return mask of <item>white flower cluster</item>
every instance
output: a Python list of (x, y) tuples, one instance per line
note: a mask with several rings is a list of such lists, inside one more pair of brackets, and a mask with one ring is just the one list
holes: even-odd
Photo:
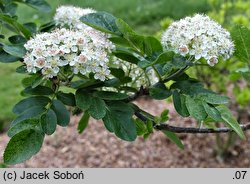
[(110, 75), (110, 71), (108, 66), (110, 53), (114, 46), (111, 42), (107, 40), (105, 36), (96, 31), (92, 29), (86, 29), (79, 31), (70, 30), (64, 29), (57, 29), (50, 33), (44, 33), (36, 35), (33, 39), (29, 40), (25, 45), (27, 52), (26, 56), (24, 58), (24, 62), (27, 66), (27, 70), (31, 73), (35, 73), (41, 70), (41, 72), (45, 77), (50, 78), (57, 76), (60, 71), (60, 67), (64, 66), (69, 65), (75, 74), (81, 73), (83, 75), (87, 75), (90, 73), (94, 73), (94, 78), (99, 80), (104, 81), (106, 77)]
[(87, 14), (96, 12), (95, 10), (88, 8), (84, 9), (72, 6), (60, 6), (60, 7), (56, 9), (56, 13), (54, 17), (54, 20), (56, 24), (56, 26), (58, 26), (62, 28), (66, 28), (82, 30), (89, 26), (86, 25), (80, 21), (80, 17), (84, 16), (82, 15), (87, 15)]
[(230, 37), (230, 33), (224, 29), (219, 24), (212, 20), (208, 16), (197, 14), (193, 17), (187, 17), (171, 24), (167, 30), (163, 33), (162, 40), (162, 44), (168, 49), (172, 49), (176, 52), (184, 56), (194, 56), (195, 60), (199, 60), (201, 58), (205, 59), (209, 65), (214, 66), (218, 61), (219, 57), (221, 57), (225, 60), (230, 58), (234, 51), (234, 45)]

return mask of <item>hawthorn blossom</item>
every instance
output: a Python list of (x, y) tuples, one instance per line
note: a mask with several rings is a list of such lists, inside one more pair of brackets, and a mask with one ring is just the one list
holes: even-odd
[(229, 59), (232, 55), (234, 51), (234, 45), (230, 37), (230, 33), (223, 28), (219, 24), (212, 20), (207, 16), (199, 14), (194, 15), (196, 16), (191, 17), (187, 17), (171, 24), (167, 30), (163, 33), (162, 40), (162, 44), (168, 49), (172, 49), (176, 53), (180, 54), (183, 56), (193, 56), (197, 60), (204, 58), (210, 66), (214, 66), (218, 62), (219, 58), (223, 58), (225, 60)]
[(88, 74), (93, 73), (94, 74), (94, 78), (103, 81), (110, 75), (110, 72), (108, 64), (109, 63), (111, 51), (114, 49), (114, 45), (103, 35), (103, 36), (96, 32), (91, 29), (87, 29), (79, 31), (70, 30), (64, 29), (56, 29), (50, 33), (46, 33), (38, 34), (24, 45), (27, 51), (27, 52), (24, 58), (24, 62), (27, 67), (27, 71), (31, 73), (36, 73), (40, 71), (46, 78), (51, 78), (59, 75), (61, 68), (67, 65), (69, 66), (74, 74), (80, 73), (87, 76)]
[(60, 6), (60, 7), (56, 9), (56, 13), (54, 17), (54, 20), (56, 24), (56, 26), (58, 26), (61, 28), (66, 28), (73, 29), (82, 30), (88, 27), (89, 27), (80, 21), (80, 18), (85, 15), (96, 12), (96, 11), (90, 8), (85, 8), (85, 9), (77, 7), (71, 6)]

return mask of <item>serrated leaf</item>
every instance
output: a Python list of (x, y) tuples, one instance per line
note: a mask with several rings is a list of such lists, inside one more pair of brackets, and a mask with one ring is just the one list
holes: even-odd
[(90, 94), (83, 90), (77, 90), (76, 93), (76, 105), (81, 109), (84, 111), (89, 109), (89, 108), (92, 103), (92, 99), (91, 101), (92, 96)]
[(229, 102), (229, 98), (225, 96), (221, 96), (217, 94), (213, 93), (207, 93), (205, 94), (198, 94), (196, 97), (207, 102), (207, 103), (214, 104), (227, 104)]
[(125, 75), (125, 71), (124, 73), (123, 69), (119, 68), (110, 68), (111, 74), (115, 77), (120, 79), (124, 77)]
[(128, 98), (128, 95), (124, 93), (113, 92), (109, 91), (95, 91), (93, 95), (102, 99), (107, 100), (123, 100)]
[(55, 132), (57, 123), (57, 117), (55, 113), (52, 109), (48, 109), (48, 110), (45, 115), (44, 113), (41, 117), (41, 125), (44, 132), (45, 133), (48, 135), (52, 135)]
[(133, 141), (136, 139), (137, 135), (135, 122), (133, 121), (132, 117), (134, 113), (133, 109), (130, 106), (123, 102), (114, 102), (107, 104), (108, 105), (108, 109), (104, 118), (103, 119), (105, 126), (110, 132), (114, 132), (116, 136), (122, 139), (123, 140), (129, 141)]
[(154, 56), (154, 55), (162, 52), (163, 50), (161, 43), (154, 37), (152, 36), (146, 36), (144, 39), (144, 52), (149, 56)]
[(174, 55), (174, 52), (170, 51), (166, 51), (168, 52), (165, 52), (159, 55), (157, 59), (152, 63), (154, 64), (161, 64), (166, 63), (172, 60)]
[(18, 57), (13, 56), (9, 54), (2, 50), (1, 52), (0, 50), (0, 62), (5, 63), (10, 63), (15, 62), (20, 60), (20, 58)]
[(22, 113), (28, 109), (33, 107), (36, 106), (44, 107), (50, 102), (50, 98), (43, 96), (32, 96), (34, 97), (30, 97), (22, 100), (15, 105), (13, 109), (13, 112), (17, 114), (21, 114)]
[(19, 45), (7, 45), (5, 44), (3, 48), (4, 51), (9, 54), (16, 57), (23, 58), (26, 53), (26, 50), (23, 46)]
[(38, 106), (34, 106), (31, 108), (27, 109), (20, 114), (16, 119), (12, 121), (11, 126), (12, 127), (17, 124), (21, 122), (26, 119), (35, 118), (39, 117), (40, 115), (44, 113), (46, 109), (44, 107)]
[(117, 27), (119, 30), (124, 36), (125, 37), (127, 36), (125, 35), (131, 34), (135, 34), (135, 32), (126, 22), (119, 18), (115, 21)]
[(162, 112), (160, 116), (160, 122), (165, 122), (169, 120), (169, 115), (168, 117), (169, 113), (169, 110), (167, 109), (163, 111)]
[(57, 124), (63, 127), (65, 127), (69, 124), (70, 120), (70, 114), (63, 103), (61, 101), (57, 100), (53, 100), (52, 103), (51, 109), (55, 112), (57, 119)]
[(148, 132), (145, 122), (141, 121), (143, 120), (137, 119), (135, 120), (137, 135), (140, 136), (141, 136), (147, 133)]
[(72, 93), (66, 93), (59, 91), (57, 94), (57, 99), (64, 103), (66, 105), (71, 106), (75, 106), (76, 104), (75, 99), (75, 95)]
[(244, 134), (239, 124), (235, 118), (233, 116), (228, 108), (224, 105), (221, 105), (215, 108), (220, 112), (222, 118), (227, 125), (238, 134), (240, 138), (245, 140), (246, 139)]
[(186, 106), (186, 97), (178, 92), (177, 90), (174, 90), (173, 95), (173, 100), (174, 106), (176, 110), (180, 115), (184, 117), (188, 117), (190, 115)]
[(190, 115), (194, 118), (200, 122), (206, 119), (207, 115), (207, 114), (202, 104), (202, 101), (197, 99), (195, 99), (189, 96), (186, 96), (186, 106)]
[(172, 132), (168, 131), (162, 131), (167, 137), (181, 149), (184, 149), (184, 146), (182, 142), (176, 134)]
[(37, 77), (36, 77), (34, 81), (32, 81), (31, 87), (34, 88), (35, 88), (40, 85), (43, 81), (44, 80), (43, 76), (39, 76)]
[(139, 61), (139, 59), (129, 51), (124, 49), (115, 49), (117, 50), (113, 51), (113, 54), (118, 58), (131, 63), (133, 64), (137, 64)]
[(9, 137), (13, 137), (16, 134), (27, 129), (34, 129), (38, 124), (39, 126), (40, 121), (37, 119), (26, 119), (17, 124), (11, 127), (8, 131), (8, 135)]
[(99, 12), (95, 13), (92, 13), (82, 16), (80, 19), (83, 23), (88, 25), (98, 30), (112, 34), (118, 35), (120, 36), (121, 34), (116, 24), (116, 22), (117, 18), (110, 14), (106, 12)]
[(4, 152), (3, 158), (5, 163), (10, 165), (17, 164), (29, 159), (34, 155), (39, 152), (40, 149), (42, 145), (44, 137), (45, 136), (36, 130), (32, 129), (27, 129), (13, 136), (10, 140)]
[(50, 95), (54, 93), (52, 89), (48, 87), (44, 86), (40, 86), (40, 85), (38, 86), (34, 88), (33, 89), (30, 85), (29, 87), (25, 88), (24, 93), (32, 95)]
[(24, 4), (25, 3), (30, 6), (42, 12), (48, 13), (49, 12), (52, 10), (49, 4), (44, 0), (24, 0)]
[(156, 83), (155, 85), (149, 88), (149, 92), (150, 96), (151, 97), (158, 100), (162, 100), (167, 98), (172, 95), (172, 92), (164, 85), (166, 84), (160, 83)]
[(143, 69), (148, 68), (146, 67), (152, 66), (152, 62), (151, 62), (147, 60), (143, 59), (144, 60), (140, 60), (138, 63), (138, 66)]
[(106, 105), (104, 101), (104, 100), (101, 99), (97, 97), (92, 97), (91, 102), (91, 104), (88, 110), (89, 114), (94, 118), (98, 120), (103, 118), (105, 116), (106, 112)]
[(22, 37), (24, 36), (18, 35), (14, 35), (8, 38), (8, 40), (13, 44), (23, 44), (27, 42), (26, 38)]
[(16, 72), (22, 74), (27, 73), (27, 69), (26, 65), (22, 65), (16, 68)]
[(205, 102), (202, 102), (204, 108), (209, 117), (211, 117), (214, 121), (219, 122), (223, 121), (221, 117), (220, 112), (214, 107), (210, 105)]
[(231, 32), (231, 35), (234, 41), (235, 45), (235, 55), (243, 61), (249, 63), (250, 59), (250, 30), (246, 27), (238, 25), (234, 27)]
[(86, 111), (85, 110), (84, 114), (78, 124), (78, 128), (77, 129), (79, 133), (79, 134), (83, 132), (86, 128), (88, 124), (90, 116), (88, 112)]

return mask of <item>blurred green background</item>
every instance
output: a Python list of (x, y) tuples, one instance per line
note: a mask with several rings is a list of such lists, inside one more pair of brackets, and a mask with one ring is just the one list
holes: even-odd
[[(83, 7), (90, 7), (100, 11), (107, 11), (123, 19), (127, 22), (138, 32), (146, 34), (155, 34), (161, 30), (160, 21), (166, 17), (169, 17), (173, 19), (178, 19), (187, 15), (191, 15), (198, 12), (205, 13), (210, 10), (207, 0), (125, 0), (121, 1), (113, 0), (52, 0), (47, 2), (52, 6), (53, 10), (51, 13), (46, 14), (40, 13), (33, 9), (23, 5), (18, 8), (18, 13), (19, 21), (23, 23), (31, 21), (40, 25), (51, 20), (57, 7), (63, 4), (65, 4)], [(6, 124), (14, 118), (14, 115), (11, 110), (14, 104), (18, 102), (21, 98), (20, 91), (22, 90), (21, 81), (24, 76), (20, 74), (15, 73), (15, 68), (19, 65), (18, 63), (10, 64), (4, 64), (0, 63), (0, 126)]]

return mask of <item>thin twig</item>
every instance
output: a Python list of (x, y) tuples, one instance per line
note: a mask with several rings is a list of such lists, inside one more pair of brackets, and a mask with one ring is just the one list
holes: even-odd
[(144, 88), (141, 86), (139, 90), (140, 91), (135, 92), (134, 94), (130, 96), (124, 101), (129, 102), (130, 102), (135, 100), (141, 96), (148, 95), (149, 95), (149, 89), (148, 88)]
[[(229, 128), (225, 128), (227, 127), (213, 129), (209, 128), (204, 128), (186, 127), (179, 127), (173, 126), (166, 124), (160, 123), (162, 124), (155, 124), (154, 127), (157, 130), (165, 130), (170, 131), (176, 133), (190, 133), (194, 134), (199, 133), (224, 133), (233, 132), (233, 130)], [(136, 116), (143, 121), (147, 121), (148, 118), (139, 112), (135, 112), (135, 116)], [(250, 123), (246, 124), (241, 124), (240, 126), (244, 132), (245, 131), (250, 130)]]
[(187, 66), (179, 70), (175, 73), (171, 75), (165, 79), (164, 78), (162, 82), (164, 82), (164, 83), (169, 81), (181, 75), (189, 66)]

